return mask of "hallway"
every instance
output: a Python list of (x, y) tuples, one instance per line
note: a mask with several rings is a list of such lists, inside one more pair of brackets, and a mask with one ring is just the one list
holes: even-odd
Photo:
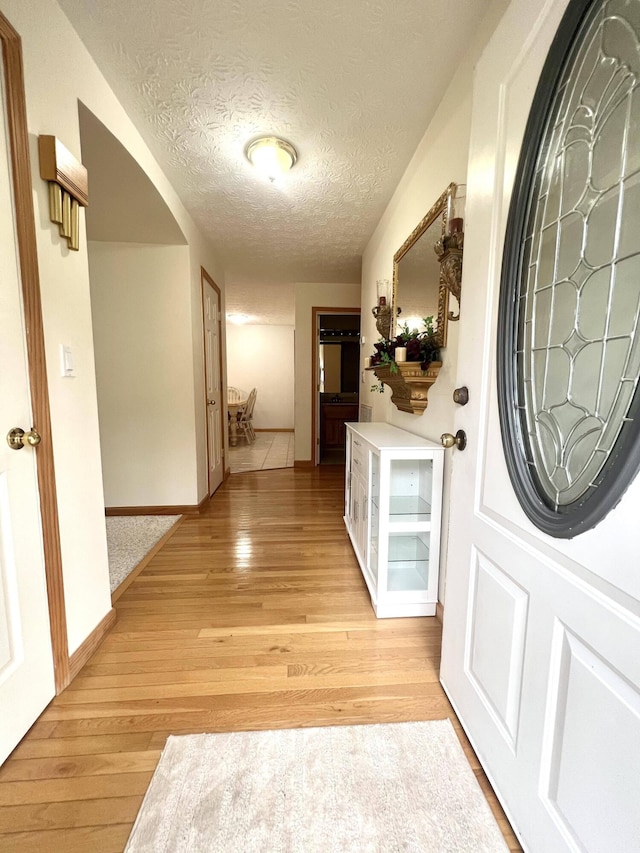
[(0, 771), (0, 848), (5, 852), (115, 853), (122, 850), (168, 734), (451, 718), (512, 851), (520, 849), (438, 682), (440, 625), (434, 618), (376, 620), (343, 524), (343, 472), (335, 467), (257, 472), (226, 480), (203, 515), (187, 518), (116, 604), (118, 619), (115, 628), (69, 688), (51, 704)]

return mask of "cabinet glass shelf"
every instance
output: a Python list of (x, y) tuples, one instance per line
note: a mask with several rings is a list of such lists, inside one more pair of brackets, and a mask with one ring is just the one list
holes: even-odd
[(388, 592), (411, 591), (425, 590), (428, 585), (429, 555), (429, 547), (419, 535), (393, 535), (389, 536), (387, 584)]
[(417, 562), (398, 563), (390, 564), (388, 569), (387, 588), (389, 592), (420, 591), (426, 589), (428, 582), (428, 561), (415, 563)]
[[(429, 502), (419, 496), (411, 495), (407, 496), (399, 495), (390, 495), (389, 518), (389, 522), (409, 522), (424, 523), (431, 521), (431, 506)], [(377, 501), (373, 499), (372, 503), (377, 508)]]
[(429, 546), (417, 535), (410, 535), (390, 535), (389, 540), (388, 559), (389, 563), (410, 561), (415, 562), (429, 561)]

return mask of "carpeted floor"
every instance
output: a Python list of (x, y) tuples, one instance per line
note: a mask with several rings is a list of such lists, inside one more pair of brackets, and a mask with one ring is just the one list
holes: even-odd
[(117, 588), (153, 547), (181, 517), (179, 514), (170, 516), (111, 516), (106, 518), (107, 542), (111, 593)]
[(503, 853), (508, 849), (449, 720), (425, 722), (194, 735), (169, 738), (132, 831), (125, 853), (315, 853)]

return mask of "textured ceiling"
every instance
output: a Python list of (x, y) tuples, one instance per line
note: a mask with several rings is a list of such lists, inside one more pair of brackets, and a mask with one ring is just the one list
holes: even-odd
[[(298, 281), (358, 282), (361, 255), (488, 4), (488, 0), (222, 0), (108, 0), (58, 0), (196, 221), (216, 246), (228, 276), (228, 306), (243, 311), (233, 292), (259, 293), (255, 286)], [(247, 141), (265, 133), (282, 135), (298, 148), (299, 163), (275, 186), (261, 180), (243, 156)]]
[(153, 183), (137, 162), (114, 136), (81, 102), (79, 108), (79, 118), (82, 152), (82, 160), (90, 175), (90, 195), (91, 203), (86, 209), (87, 239), (99, 241), (181, 245), (186, 245), (187, 241), (177, 223), (173, 214)]

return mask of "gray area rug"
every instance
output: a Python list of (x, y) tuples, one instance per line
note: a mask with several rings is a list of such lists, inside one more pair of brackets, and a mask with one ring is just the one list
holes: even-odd
[(165, 516), (106, 516), (107, 543), (111, 593), (117, 588), (153, 547), (181, 517), (180, 515)]
[(440, 721), (169, 737), (131, 833), (125, 853), (330, 853), (503, 853), (508, 849), (449, 720)]

